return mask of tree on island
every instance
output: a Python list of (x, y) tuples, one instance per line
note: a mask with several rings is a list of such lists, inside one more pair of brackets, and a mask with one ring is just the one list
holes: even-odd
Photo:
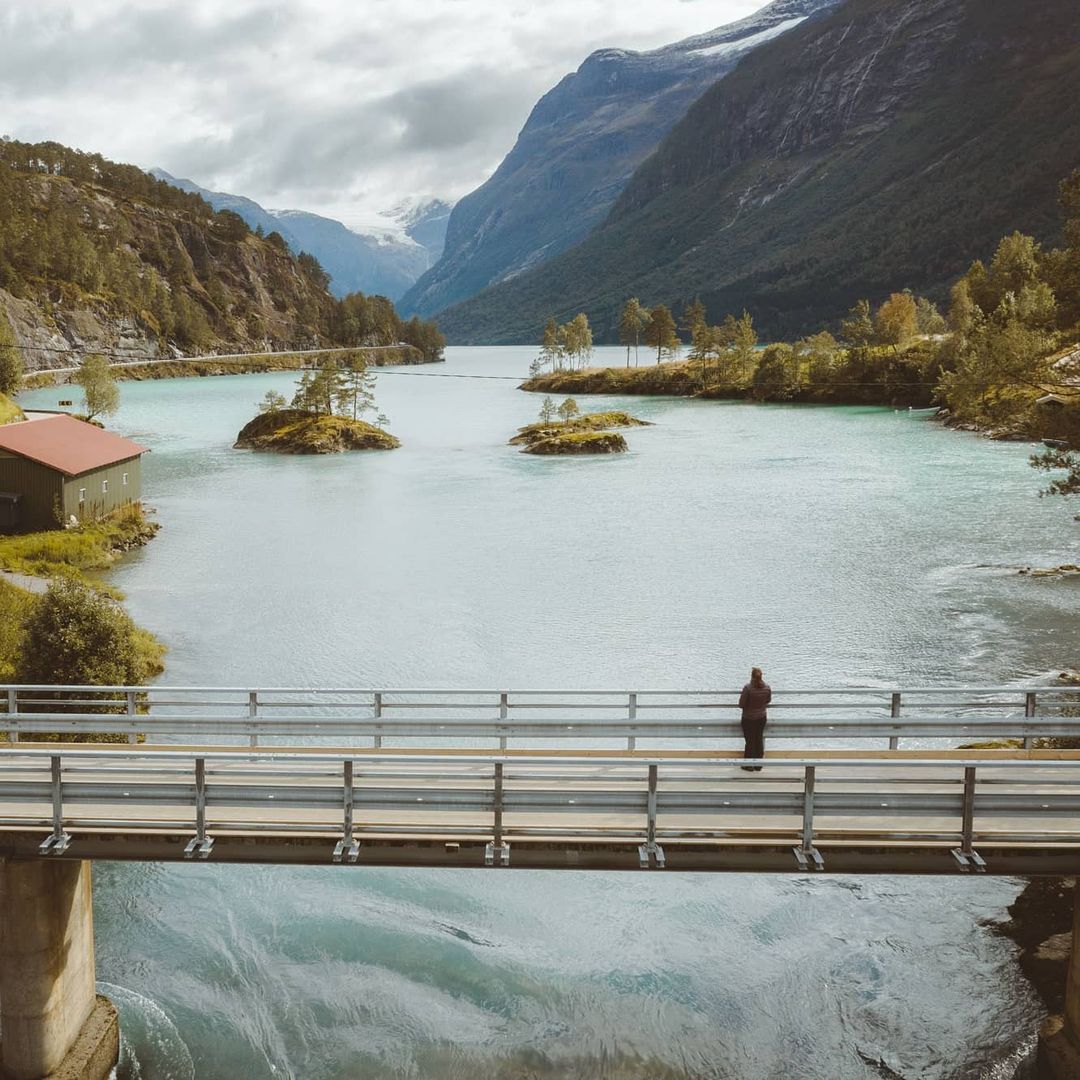
[(644, 335), (646, 343), (657, 349), (657, 364), (666, 356), (670, 357), (676, 354), (679, 344), (679, 340), (676, 334), (676, 323), (669, 309), (662, 304), (652, 308), (649, 313), (649, 321), (645, 328)]
[(567, 397), (558, 407), (557, 412), (564, 423), (567, 423), (579, 415), (580, 415), (580, 409), (576, 401), (571, 397)]
[[(297, 383), (292, 403), (293, 408), (319, 415), (337, 415), (357, 420), (366, 413), (378, 411), (374, 393), (374, 375), (366, 359), (357, 353), (344, 368), (332, 357), (324, 361), (317, 369), (304, 371)], [(384, 415), (377, 413), (376, 420), (380, 425), (388, 422)], [(259, 411), (273, 411), (261, 406)]]
[(268, 390), (259, 404), (258, 407), (260, 413), (269, 414), (275, 413), (284, 409), (287, 405), (287, 401), (285, 397), (276, 391), (272, 390)]
[(119, 406), (120, 396), (116, 380), (107, 360), (103, 355), (95, 353), (85, 358), (76, 376), (76, 381), (83, 387), (84, 405), (87, 420), (92, 420), (99, 416), (110, 415), (116, 412)]
[(625, 304), (620, 314), (618, 327), (619, 341), (627, 347), (626, 367), (630, 367), (630, 346), (634, 346), (635, 360), (635, 367), (638, 362), (638, 349), (642, 333), (648, 324), (650, 316), (648, 312), (636, 297), (631, 297)]
[(700, 297), (696, 297), (690, 304), (684, 304), (679, 325), (679, 329), (686, 333), (691, 339), (698, 328), (707, 324), (706, 308)]
[(553, 423), (555, 418), (558, 413), (553, 401), (550, 396), (546, 396), (540, 407), (539, 416), (540, 421), (545, 424), (549, 424)]
[(0, 311), (0, 393), (7, 395), (16, 393), (22, 387), (23, 373), (23, 367), (14, 336), (6, 316)]
[(542, 365), (548, 365), (553, 371), (561, 366), (561, 361), (563, 354), (563, 346), (560, 336), (559, 327), (554, 317), (549, 317), (545, 325), (542, 338), (540, 354), (537, 360)]
[(586, 313), (580, 313), (561, 328), (563, 345), (566, 355), (571, 358), (571, 366), (584, 367), (588, 359), (592, 357), (593, 347), (593, 335)]

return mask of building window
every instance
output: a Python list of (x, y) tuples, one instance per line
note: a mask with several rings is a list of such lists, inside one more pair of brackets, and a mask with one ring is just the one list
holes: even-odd
[(122, 476), (122, 482), (123, 486), (128, 486), (129, 480), (129, 475), (126, 471)]
[(86, 493), (86, 488), (79, 488), (79, 504), (85, 503)]
[(108, 492), (108, 479), (102, 481), (102, 492), (103, 494)]

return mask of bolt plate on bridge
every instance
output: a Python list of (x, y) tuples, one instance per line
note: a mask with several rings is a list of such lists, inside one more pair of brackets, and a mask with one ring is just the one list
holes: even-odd
[(986, 869), (986, 862), (977, 852), (973, 851), (966, 852), (961, 849), (953, 849), (951, 855), (958, 865), (961, 872), (967, 873), (973, 871), (977, 873), (985, 873)]
[(652, 859), (656, 869), (663, 870), (666, 866), (666, 857), (663, 849), (658, 843), (640, 845), (638, 851), (640, 868), (646, 870), (650, 868), (650, 859)]
[(184, 849), (184, 859), (191, 859), (197, 857), (204, 860), (208, 858), (213, 848), (214, 840), (209, 837), (200, 838), (196, 837), (190, 840)]
[(506, 866), (510, 866), (510, 845), (506, 843), (499, 845), (492, 843), (488, 843), (485, 847), (484, 862), (486, 866), (493, 866), (497, 865)]
[(815, 848), (811, 847), (805, 849), (801, 847), (796, 847), (792, 849), (800, 869), (805, 870), (824, 871), (824, 861), (819, 851)]
[(360, 844), (357, 840), (351, 838), (343, 838), (337, 842), (333, 850), (332, 859), (333, 863), (341, 863), (344, 861), (351, 864), (355, 864), (358, 860), (360, 849)]
[(72, 837), (64, 831), (59, 833), (55, 833), (46, 838), (39, 846), (39, 854), (43, 855), (63, 855), (70, 846), (72, 841)]

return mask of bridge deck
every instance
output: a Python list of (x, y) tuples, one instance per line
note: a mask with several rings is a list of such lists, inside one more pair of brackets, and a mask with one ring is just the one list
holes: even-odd
[(0, 747), (0, 854), (25, 855), (44, 849), (66, 857), (322, 863), (355, 861), (358, 865), (497, 866), (592, 869), (740, 870), (922, 873), (984, 872), (1006, 874), (1080, 872), (1080, 751), (779, 751), (770, 754), (762, 772), (742, 772), (741, 761), (716, 752), (542, 751), (291, 749), (37, 745), (21, 743)]

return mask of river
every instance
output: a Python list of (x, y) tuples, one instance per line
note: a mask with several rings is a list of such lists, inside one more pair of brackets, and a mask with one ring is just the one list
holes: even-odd
[[(534, 458), (505, 445), (515, 428), (534, 419), (540, 402), (503, 376), (524, 376), (534, 349), (449, 349), (446, 365), (380, 372), (377, 398), (404, 446), (393, 452), (299, 459), (234, 451), (230, 443), (268, 388), (290, 393), (289, 373), (122, 384), (122, 406), (111, 426), (153, 448), (144, 465), (144, 496), (164, 525), (158, 538), (111, 574), (134, 616), (170, 646), (166, 681), (186, 684), (705, 688), (740, 685), (750, 664), (762, 664), (773, 686), (1003, 683), (1043, 676), (1075, 661), (1077, 583), (1019, 577), (1015, 567), (1075, 561), (1076, 524), (1062, 500), (1041, 500), (1026, 448), (948, 431), (915, 412), (657, 399), (588, 398), (588, 408), (623, 406), (656, 426), (628, 431), (629, 454), (593, 459)], [(928, 1078), (999, 1076), (999, 1062), (1031, 1035), (1040, 1008), (1013, 966), (1013, 946), (986, 929), (1019, 891), (1012, 880), (507, 873), (104, 864), (96, 872), (98, 975), (123, 1012), (126, 1076), (152, 1080), (541, 1077)], [(53, 389), (23, 395), (23, 404), (47, 408), (59, 395)]]

